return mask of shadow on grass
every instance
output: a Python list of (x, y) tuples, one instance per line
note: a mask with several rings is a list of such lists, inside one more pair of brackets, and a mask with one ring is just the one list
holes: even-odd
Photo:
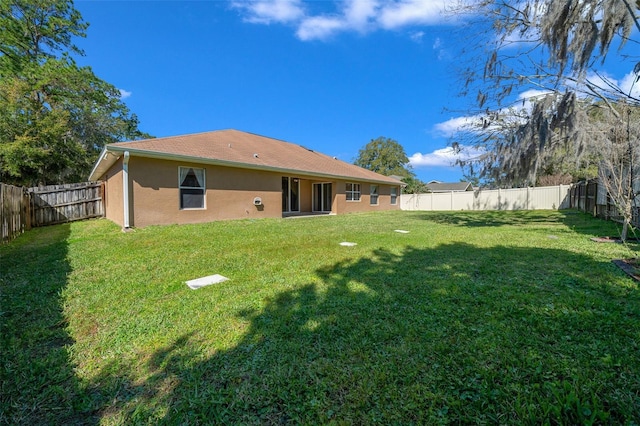
[(472, 227), (491, 227), (521, 225), (533, 225), (540, 224), (557, 225), (556, 219), (559, 217), (565, 219), (571, 222), (574, 214), (583, 215), (577, 211), (567, 210), (557, 211), (557, 216), (550, 215), (548, 211), (541, 212), (528, 210), (506, 211), (470, 211), (425, 212), (423, 216), (423, 220), (449, 225)]
[(470, 211), (448, 212), (428, 212), (421, 215), (424, 220), (446, 225), (450, 225), (470, 227), (492, 227), (521, 225), (526, 226), (555, 226), (559, 220), (573, 231), (579, 233), (591, 236), (602, 232), (603, 223), (608, 233), (614, 236), (620, 236), (621, 225), (615, 222), (594, 218), (590, 215), (577, 210), (568, 209), (556, 211), (552, 216), (547, 210), (543, 212), (526, 210), (516, 211)]
[[(215, 424), (324, 424), (335, 421), (347, 424), (501, 423), (513, 424), (549, 422), (553, 424), (622, 423), (640, 420), (640, 391), (637, 322), (640, 317), (640, 304), (637, 289), (620, 287), (611, 282), (612, 272), (591, 258), (564, 250), (502, 247), (483, 249), (457, 242), (426, 250), (408, 247), (400, 254), (380, 248), (365, 257), (346, 260), (317, 270), (318, 281), (278, 293), (259, 310), (237, 312), (251, 324), (241, 342), (231, 349), (203, 358), (203, 342), (190, 332), (151, 356), (147, 363), (151, 374), (143, 383), (128, 378), (129, 372), (106, 366), (97, 381), (119, 397), (107, 409), (124, 423)], [(593, 270), (607, 271), (597, 278), (589, 278)]]
[(69, 224), (31, 230), (0, 250), (0, 424), (97, 424), (98, 418), (91, 415), (88, 400), (81, 390), (69, 360), (67, 349), (73, 342), (66, 330), (67, 325), (62, 310), (61, 292), (66, 286), (70, 267), (67, 261), (67, 238), (69, 234)]

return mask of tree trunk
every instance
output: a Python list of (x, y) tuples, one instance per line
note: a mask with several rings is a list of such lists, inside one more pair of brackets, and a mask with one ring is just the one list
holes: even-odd
[(621, 240), (622, 242), (626, 242), (628, 231), (629, 225), (629, 221), (625, 216), (623, 223), (623, 227), (621, 233)]

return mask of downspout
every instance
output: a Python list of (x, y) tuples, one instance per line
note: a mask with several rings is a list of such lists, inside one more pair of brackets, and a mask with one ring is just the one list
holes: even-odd
[(125, 150), (123, 160), (123, 197), (124, 219), (123, 228), (126, 232), (130, 227), (130, 216), (129, 195), (129, 179), (128, 172), (129, 170), (128, 165), (130, 157), (130, 152)]

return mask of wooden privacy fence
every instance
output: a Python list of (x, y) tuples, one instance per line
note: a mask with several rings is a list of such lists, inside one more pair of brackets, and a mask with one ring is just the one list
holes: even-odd
[[(594, 179), (584, 182), (580, 182), (573, 185), (570, 192), (570, 196), (571, 208), (575, 208), (601, 218), (621, 222), (623, 221), (623, 217), (612, 202), (604, 185), (599, 184), (598, 179)], [(636, 227), (640, 227), (640, 207), (633, 207), (632, 212), (632, 225)], [(636, 204), (640, 201), (636, 198)]]
[(570, 194), (570, 204), (571, 208), (575, 208), (591, 214), (595, 216), (600, 216), (603, 212), (602, 207), (600, 210), (600, 215), (598, 211), (598, 180), (588, 180), (590, 181), (576, 183), (571, 187)]
[(33, 227), (50, 225), (91, 218), (104, 216), (103, 191), (103, 184), (99, 182), (88, 182), (71, 184), (45, 186), (29, 188), (16, 187), (0, 183), (1, 192), (0, 203), (1, 207), (0, 212), (1, 235), (3, 243), (11, 241), (21, 233)]
[(101, 182), (86, 182), (73, 184), (57, 185), (29, 188), (30, 202), (31, 224), (35, 227), (55, 224), (103, 216), (104, 212), (103, 203), (103, 187)]
[(29, 196), (23, 187), (17, 187), (0, 183), (0, 237), (2, 243), (9, 242), (30, 228), (29, 200)]

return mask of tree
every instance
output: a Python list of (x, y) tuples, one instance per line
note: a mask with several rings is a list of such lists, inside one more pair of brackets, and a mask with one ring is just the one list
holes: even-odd
[[(466, 170), (468, 175), (475, 176), (496, 186), (535, 186), (544, 181), (549, 181), (551, 176), (563, 182), (596, 177), (602, 147), (593, 143), (587, 131), (591, 119), (588, 110), (603, 106), (584, 100), (575, 100), (575, 94), (545, 93), (520, 108), (513, 106), (489, 113), (470, 122), (467, 128), (466, 136), (459, 135), (454, 147), (470, 145), (482, 153), (478, 156), (458, 162)], [(570, 120), (569, 124), (563, 120)]]
[(409, 176), (402, 179), (402, 181), (407, 185), (403, 187), (403, 193), (408, 194), (419, 194), (427, 192), (427, 187), (425, 183), (413, 176)]
[[(617, 39), (621, 49), (626, 44), (639, 42), (632, 39), (634, 28), (640, 30), (639, 18), (640, 2), (633, 3), (628, 0), (527, 0), (520, 2), (483, 0), (468, 4), (466, 11), (485, 18), (481, 23), (488, 24), (483, 45), (489, 46), (478, 61), (469, 61), (472, 65), (463, 71), (466, 80), (465, 93), (477, 93), (474, 119), (465, 130), (471, 144), (483, 154), (463, 166), (502, 185), (535, 185), (541, 176), (567, 174), (574, 176), (596, 175), (604, 149), (601, 143), (595, 143), (590, 136), (594, 108), (608, 107), (614, 117), (621, 117), (620, 105), (640, 105), (640, 101), (632, 89), (621, 87), (597, 69), (596, 65), (604, 62)], [(624, 57), (631, 62), (628, 69), (640, 77), (640, 57)], [(513, 90), (528, 90), (534, 97), (513, 99)]]
[(364, 148), (360, 149), (358, 156), (354, 164), (369, 170), (388, 176), (395, 175), (403, 177), (414, 177), (415, 175), (411, 169), (408, 158), (402, 146), (396, 141), (392, 139), (384, 137), (379, 137), (370, 141)]
[[(628, 43), (639, 42), (630, 38), (634, 28), (640, 31), (640, 2), (633, 4), (631, 0), (525, 0), (520, 2), (487, 0), (471, 1), (462, 8), (455, 9), (455, 13), (466, 12), (481, 18), (478, 23), (485, 31), (478, 43), (470, 46), (473, 52), (481, 52), (482, 57), (467, 61), (471, 64), (463, 70), (466, 93), (477, 93), (477, 101), (479, 108), (495, 109), (508, 103), (513, 90), (527, 86), (550, 92), (579, 92), (601, 100), (626, 98), (628, 103), (639, 103), (639, 99), (617, 85), (594, 67), (607, 59), (613, 41), (618, 39), (620, 50)], [(630, 68), (640, 72), (640, 64), (637, 57), (630, 57)]]
[(87, 25), (69, 0), (0, 0), (0, 181), (19, 185), (32, 186), (38, 184), (61, 183), (85, 180), (104, 144), (150, 136), (138, 130), (138, 120), (120, 99), (120, 92), (116, 87), (98, 78), (89, 67), (78, 67), (71, 55), (85, 54), (73, 42), (74, 37), (84, 37)]
[(56, 109), (48, 110), (40, 105), (39, 101), (27, 96), (30, 92), (27, 82), (14, 77), (0, 79), (0, 181), (21, 185), (30, 185), (57, 177), (56, 181), (64, 181), (65, 174), (74, 168), (77, 163), (83, 161), (84, 149), (75, 139), (69, 137), (70, 117), (67, 111)]
[(640, 111), (638, 107), (633, 108), (627, 105), (618, 105), (618, 108), (626, 112), (621, 116), (617, 116), (608, 108), (603, 109), (593, 121), (592, 136), (601, 143), (603, 152), (599, 170), (599, 183), (603, 185), (608, 195), (610, 201), (616, 209), (618, 214), (622, 219), (621, 239), (625, 241), (632, 222), (634, 210), (637, 206), (636, 200), (640, 187), (640, 174), (638, 169), (640, 152), (640, 127), (638, 123), (640, 116)]

